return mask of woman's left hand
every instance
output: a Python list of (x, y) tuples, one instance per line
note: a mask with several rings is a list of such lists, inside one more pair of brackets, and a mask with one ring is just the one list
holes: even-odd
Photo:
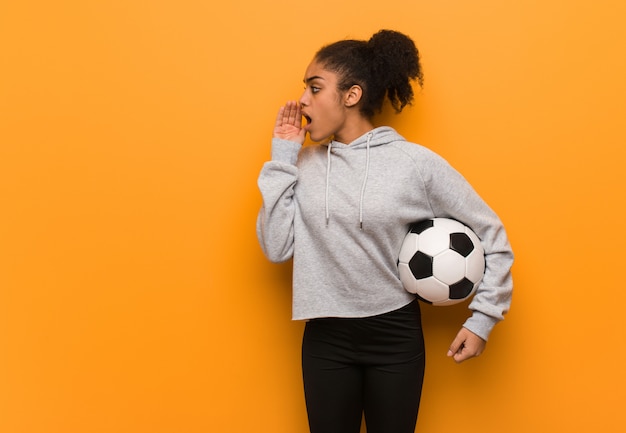
[(486, 341), (477, 335), (465, 328), (461, 328), (451, 345), (446, 356), (454, 358), (455, 362), (460, 363), (470, 358), (479, 356), (484, 350), (486, 345)]
[(306, 131), (302, 126), (302, 115), (300, 105), (295, 101), (289, 101), (283, 106), (279, 110), (274, 128), (273, 137), (296, 142), (300, 144), (304, 144)]

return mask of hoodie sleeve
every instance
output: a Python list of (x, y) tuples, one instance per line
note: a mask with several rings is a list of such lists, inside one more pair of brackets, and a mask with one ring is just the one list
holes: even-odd
[(298, 154), (302, 146), (298, 143), (274, 138), (272, 144), (271, 160), (264, 164), (258, 179), (258, 185), (263, 199), (263, 203), (258, 215), (256, 229), (259, 242), (264, 253), (271, 262), (282, 262), (291, 258), (293, 254), (294, 220), (296, 209), (294, 198), (294, 188), (297, 181), (298, 171), (296, 164)]
[(464, 178), (442, 158), (435, 156), (422, 168), (422, 174), (426, 187), (431, 208), (435, 216), (453, 218), (463, 223), (472, 229), (481, 240), (485, 251), (486, 268), (482, 281), (469, 306), (472, 316), (462, 325), (486, 341), (494, 325), (502, 320), (510, 307), (513, 286), (511, 272), (513, 261), (513, 254), (503, 224), (497, 215), (481, 198)]

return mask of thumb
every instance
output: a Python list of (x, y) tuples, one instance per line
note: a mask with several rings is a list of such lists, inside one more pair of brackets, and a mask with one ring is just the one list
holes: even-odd
[(464, 346), (465, 338), (462, 332), (459, 332), (449, 347), (447, 354), (448, 357), (451, 357), (458, 353), (462, 350)]

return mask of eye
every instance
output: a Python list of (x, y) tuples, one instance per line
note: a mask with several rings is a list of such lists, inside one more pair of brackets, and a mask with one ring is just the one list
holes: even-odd
[(311, 86), (311, 92), (314, 94), (318, 93), (321, 89), (320, 88), (315, 86)]

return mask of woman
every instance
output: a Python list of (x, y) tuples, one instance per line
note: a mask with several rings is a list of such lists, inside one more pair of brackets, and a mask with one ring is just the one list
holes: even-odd
[[(390, 127), (375, 127), (372, 120), (387, 98), (398, 113), (413, 100), (412, 81), (423, 82), (418, 50), (410, 38), (395, 31), (381, 30), (368, 41), (344, 40), (321, 48), (308, 67), (304, 75), (305, 90), (298, 102), (290, 101), (278, 111), (272, 143), (272, 158), (262, 169), (258, 183), (264, 200), (257, 222), (257, 233), (264, 252), (271, 261), (280, 262), (293, 258), (293, 319), (307, 321), (303, 338), (302, 365), (309, 426), (312, 433), (358, 433), (363, 414), (369, 433), (414, 433), (423, 380), (425, 358), (419, 304), (413, 295), (404, 290), (397, 273), (397, 258), (403, 240), (412, 222), (435, 217), (455, 218), (472, 228), (484, 244), (487, 267), (484, 278), (470, 305), (472, 313), (453, 340), (448, 353), (457, 363), (482, 354), (490, 331), (509, 309), (512, 286), (510, 271), (513, 256), (500, 220), (456, 170), (440, 157), (421, 146), (407, 142)], [(324, 144), (302, 147), (307, 132), (312, 140)]]

